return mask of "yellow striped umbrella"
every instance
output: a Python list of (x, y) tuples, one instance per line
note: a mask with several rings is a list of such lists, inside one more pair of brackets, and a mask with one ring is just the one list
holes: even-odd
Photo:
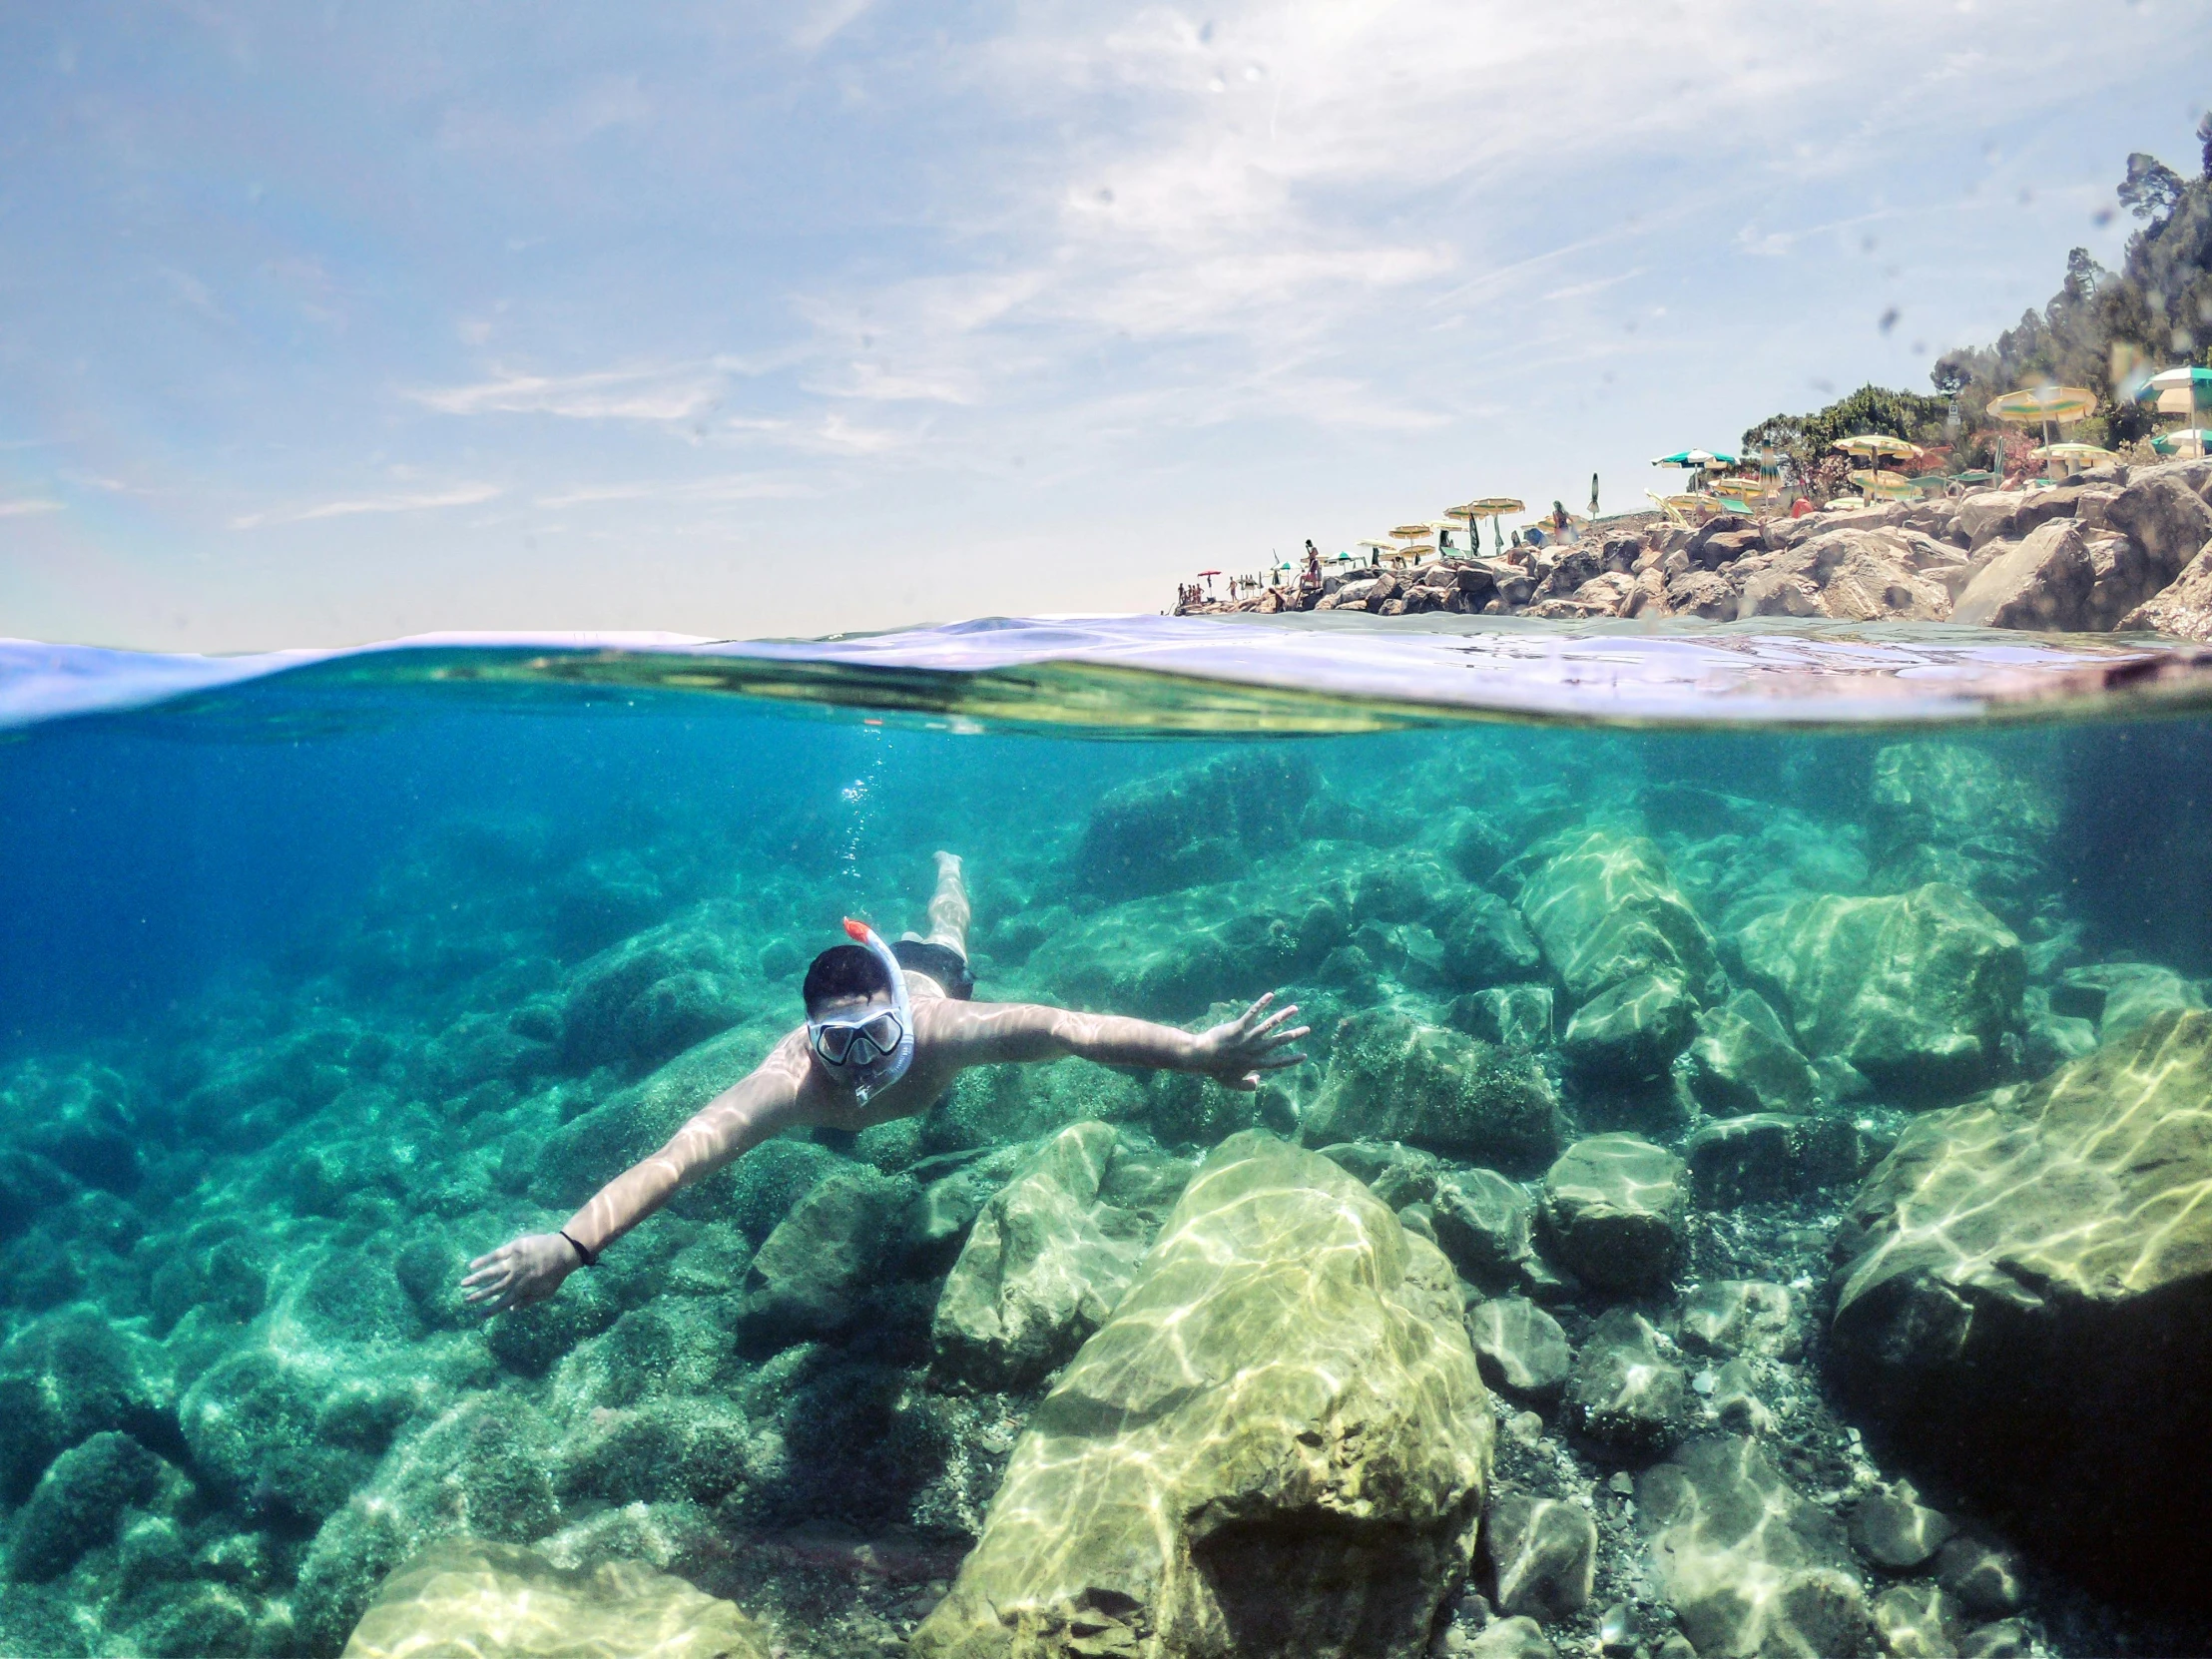
[(1849, 475), (1850, 481), (1870, 497), (1878, 496), (1895, 499), (1918, 495), (1918, 490), (1910, 477), (1898, 472), (1886, 470), (1854, 470)]
[(1917, 458), (1923, 454), (1923, 449), (1905, 440), (1887, 434), (1865, 433), (1836, 440), (1832, 447), (1856, 456), (1904, 458)]

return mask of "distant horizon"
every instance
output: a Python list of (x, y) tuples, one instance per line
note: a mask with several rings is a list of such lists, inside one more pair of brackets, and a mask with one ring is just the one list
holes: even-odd
[(1647, 463), (1875, 383), (1923, 392), (1939, 351), (1986, 342), (2053, 291), (2075, 245), (2111, 266), (2133, 225), (2112, 198), (2132, 150), (2192, 172), (2207, 92), (2185, 0), (1765, 9), (1738, 0), (1671, 15), (1613, 0), (1531, 16), (1514, 7), (1096, 9), (970, 5), (914, 14), (860, 0), (746, 10), (447, 12), (402, 3), (363, 18), (213, 0), (186, 13), (130, 1), (97, 15), (0, 17), (1, 203), (11, 252), (0, 294), (0, 635), (172, 652), (330, 647), (439, 631), (649, 630), (708, 638), (810, 637), (979, 616), (1155, 612), (1199, 569), (1253, 570), (1314, 540), (1329, 552), (1484, 493), (1583, 510), (1595, 470), (1605, 512), (1634, 510), (1678, 476)]

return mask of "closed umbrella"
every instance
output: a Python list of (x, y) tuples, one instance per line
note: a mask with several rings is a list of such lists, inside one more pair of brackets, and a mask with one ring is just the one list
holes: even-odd
[[(1463, 516), (1470, 524), (1479, 519), (1488, 518), (1492, 523), (1494, 548), (1502, 550), (1502, 535), (1496, 520), (1501, 516), (1525, 511), (1525, 503), (1517, 498), (1491, 497), (1475, 499), (1447, 511), (1447, 516), (1457, 518)], [(1480, 551), (1477, 538), (1476, 551)]]

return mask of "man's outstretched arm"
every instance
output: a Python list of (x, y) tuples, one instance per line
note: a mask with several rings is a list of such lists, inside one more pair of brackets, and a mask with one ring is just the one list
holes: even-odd
[(474, 1261), (462, 1284), (465, 1299), (489, 1315), (543, 1300), (556, 1292), (569, 1274), (662, 1207), (677, 1191), (716, 1171), (790, 1124), (797, 1110), (808, 1064), (801, 1033), (785, 1039), (760, 1067), (702, 1108), (659, 1150), (605, 1185), (555, 1233), (525, 1235)]
[(940, 1004), (957, 1023), (961, 1064), (1048, 1060), (1071, 1055), (1107, 1064), (1208, 1074), (1232, 1089), (1257, 1089), (1263, 1073), (1303, 1063), (1305, 1056), (1290, 1047), (1311, 1028), (1283, 1026), (1298, 1010), (1294, 1004), (1268, 1015), (1273, 993), (1261, 996), (1237, 1018), (1196, 1034), (1154, 1022), (1119, 1016), (1091, 1014), (1033, 1004)]

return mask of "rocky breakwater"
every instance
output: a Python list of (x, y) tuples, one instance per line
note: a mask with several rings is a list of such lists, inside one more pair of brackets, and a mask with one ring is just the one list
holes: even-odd
[(1900, 1455), (1968, 1491), (2062, 1569), (2123, 1594), (2200, 1595), (2204, 1540), (2212, 1516), (2212, 1013), (2169, 1007), (2043, 1079), (1917, 1119), (1854, 1200), (1840, 1241), (1830, 1365), (1845, 1397), (1892, 1441)]
[(1772, 617), (1964, 622), (1979, 626), (2060, 631), (2146, 630), (2212, 641), (2212, 461), (2185, 461), (2135, 467), (2113, 465), (2077, 475), (2055, 487), (1983, 491), (1899, 504), (1844, 500), (1801, 518), (1752, 519), (1723, 514), (1699, 526), (1629, 525), (1564, 546), (1514, 550), (1514, 559), (1433, 560), (1409, 569), (1326, 578), (1318, 587), (1271, 589), (1255, 597), (1186, 607), (1194, 612), (1342, 610), (1388, 616), (1441, 612), (1576, 620), (1615, 617), (1689, 617), (1717, 621)]
[(985, 1655), (1413, 1655), (1425, 1652), (1439, 1606), (1468, 1570), (1489, 1478), (1493, 1418), (1460, 1319), (1460, 1294), (1448, 1263), (1336, 1163), (1259, 1133), (1227, 1139), (1196, 1174), (1128, 1291), (1037, 1407), (951, 1593), (914, 1633), (911, 1650), (922, 1659), (978, 1659)]

